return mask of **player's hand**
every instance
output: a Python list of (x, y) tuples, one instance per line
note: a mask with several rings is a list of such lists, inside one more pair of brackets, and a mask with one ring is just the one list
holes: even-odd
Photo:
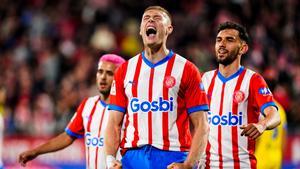
[(173, 162), (173, 163), (167, 166), (167, 169), (192, 169), (192, 166), (190, 166), (184, 163), (177, 163)]
[(116, 160), (112, 162), (112, 164), (113, 162), (112, 167), (108, 168), (111, 169), (121, 169), (122, 167), (122, 165), (120, 161)]
[(251, 124), (241, 126), (240, 129), (244, 129), (243, 130), (241, 134), (241, 136), (247, 136), (254, 140), (260, 136), (266, 129), (266, 126), (262, 124), (256, 123), (258, 124), (253, 123), (249, 123)]
[(18, 158), (18, 162), (22, 165), (21, 166), (25, 167), (27, 162), (32, 160), (38, 156), (38, 155), (35, 151), (29, 150), (31, 151), (26, 151), (20, 154)]

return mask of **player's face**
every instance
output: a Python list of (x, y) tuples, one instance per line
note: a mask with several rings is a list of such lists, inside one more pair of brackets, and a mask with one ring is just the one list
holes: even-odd
[(218, 63), (223, 65), (226, 66), (230, 64), (237, 59), (237, 58), (241, 52), (240, 53), (242, 46), (243, 43), (239, 37), (239, 33), (237, 30), (233, 29), (225, 29), (221, 31), (217, 34), (215, 45), (216, 58)]
[(140, 27), (140, 34), (142, 37), (144, 45), (148, 47), (152, 47), (154, 46), (161, 45), (166, 42), (168, 35), (172, 32), (173, 28), (171, 24), (171, 22), (167, 14), (162, 11), (154, 9), (152, 9), (146, 11), (143, 16), (142, 19)]
[(108, 95), (110, 92), (111, 85), (114, 78), (114, 73), (117, 67), (116, 66), (116, 65), (110, 62), (102, 61), (101, 60), (98, 64), (98, 68), (96, 76), (96, 80), (98, 89), (101, 94)]

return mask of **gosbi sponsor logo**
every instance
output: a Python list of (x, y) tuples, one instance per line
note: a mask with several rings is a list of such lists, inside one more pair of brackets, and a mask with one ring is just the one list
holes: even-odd
[(158, 101), (155, 100), (151, 102), (147, 101), (142, 101), (137, 98), (132, 98), (130, 102), (130, 107), (133, 112), (137, 112), (139, 111), (143, 112), (156, 111), (164, 111), (162, 112), (169, 111), (173, 111), (174, 104), (173, 103), (173, 97), (169, 97), (171, 98), (169, 100), (165, 100), (161, 97), (159, 97)]
[(100, 147), (104, 146), (104, 138), (102, 137), (96, 137), (92, 136), (90, 132), (87, 132), (85, 135), (85, 142), (87, 146), (91, 146), (98, 147), (96, 146)]
[(238, 115), (235, 115), (230, 112), (228, 114), (224, 114), (220, 116), (221, 115), (214, 115), (210, 112), (208, 112), (208, 120), (209, 124), (215, 125), (230, 126), (238, 126), (243, 124), (242, 117), (242, 112), (239, 112)]

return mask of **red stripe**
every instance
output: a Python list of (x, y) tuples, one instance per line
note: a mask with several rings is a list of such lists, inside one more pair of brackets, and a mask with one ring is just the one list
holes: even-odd
[(180, 151), (189, 151), (191, 144), (192, 141), (191, 136), (189, 125), (189, 119), (186, 107), (186, 103), (184, 99), (184, 92), (186, 88), (186, 86), (185, 86), (190, 79), (190, 71), (192, 66), (193, 66), (191, 62), (187, 61), (184, 66), (184, 67), (180, 84), (178, 92), (177, 103), (177, 118), (176, 123), (178, 130), (178, 137), (180, 145)]
[[(232, 151), (233, 155), (234, 169), (240, 169), (240, 160), (238, 154), (238, 130), (237, 126), (232, 126)], [(236, 86), (234, 90), (234, 92), (239, 91), (241, 86), (241, 84), (243, 80), (245, 75), (246, 69), (244, 69), (244, 71), (239, 75)], [(233, 101), (232, 106), (232, 113), (235, 115), (239, 114), (238, 113), (238, 103), (237, 103)]]
[[(134, 76), (132, 88), (132, 95), (133, 97), (137, 97), (137, 93), (138, 81), (140, 73), (142, 61), (142, 56), (140, 55), (138, 59), (137, 65), (136, 66), (136, 70)], [(138, 126), (138, 113), (132, 112), (134, 113), (133, 116), (133, 120), (134, 130), (135, 128), (134, 133), (134, 140), (132, 142), (132, 147), (137, 147), (137, 143), (139, 139)]]
[(205, 169), (209, 169), (210, 167), (210, 155), (211, 157), (210, 151), (211, 145), (209, 141), (207, 142), (206, 153), (206, 158), (205, 165)]
[[(123, 136), (121, 140), (120, 147), (123, 148), (122, 150), (124, 150), (124, 144), (125, 146), (126, 140), (126, 138), (125, 140), (127, 133), (127, 128), (129, 124), (129, 117), (127, 111), (124, 118), (125, 120), (126, 118), (125, 122), (125, 126), (123, 127), (125, 127), (124, 131)], [(121, 86), (124, 86), (124, 79), (126, 76), (127, 69), (128, 65), (128, 62), (124, 62), (126, 63), (122, 65), (122, 67), (123, 73), (122, 71), (123, 77), (122, 75), (123, 79), (119, 81), (121, 81)], [(123, 105), (128, 105), (128, 99), (126, 99), (126, 103)], [(111, 99), (110, 101), (112, 101)]]
[[(248, 101), (249, 99), (248, 104), (247, 113), (248, 123), (258, 123), (259, 113), (254, 113), (257, 111), (251, 106), (256, 104), (254, 100), (256, 98), (253, 98), (254, 94), (253, 95), (251, 88), (250, 90)], [(255, 140), (253, 140), (248, 137), (248, 146), (247, 148), (249, 153), (249, 157), (251, 168), (252, 169), (256, 169), (257, 167), (257, 161), (255, 155), (254, 157), (255, 144)], [(250, 83), (250, 88), (252, 84), (253, 86), (255, 82), (251, 82), (253, 81), (254, 74), (251, 78)]]
[[(148, 134), (148, 144), (150, 144), (151, 146), (152, 142), (152, 111), (149, 111), (148, 114), (148, 125), (149, 129)], [(154, 70), (156, 69), (152, 68), (151, 69), (149, 83), (149, 102), (152, 102), (152, 98), (153, 84)]]
[[(218, 146), (219, 162), (219, 168), (221, 169), (223, 168), (222, 149), (222, 127), (220, 124), (218, 127)], [(223, 106), (224, 95), (225, 87), (226, 83), (223, 83), (222, 88), (221, 96), (221, 100), (219, 110), (219, 115), (222, 116)]]
[[(218, 71), (216, 70), (215, 70), (212, 80), (211, 79), (210, 85), (208, 89), (208, 99), (210, 105), (211, 102), (211, 97), (215, 82), (215, 79)], [(206, 149), (206, 164), (205, 162), (206, 168), (211, 168), (209, 167), (210, 165), (210, 157), (211, 155), (210, 150), (211, 146), (209, 140), (208, 141)]]
[[(100, 122), (98, 133), (98, 138), (100, 138), (100, 136), (102, 125), (105, 112), (105, 106), (104, 109), (103, 109), (101, 117)], [(98, 159), (98, 148), (99, 148), (97, 145), (96, 150), (95, 164), (95, 168), (97, 169), (98, 167), (98, 163), (97, 165)]]
[(126, 141), (126, 139), (125, 139), (127, 135), (127, 128), (129, 124), (129, 115), (127, 114), (124, 115), (126, 116), (125, 119), (126, 119), (125, 122), (125, 128), (122, 141), (121, 140), (120, 147), (124, 149)]
[[(169, 127), (168, 122), (169, 124), (168, 115), (169, 112), (163, 112), (162, 116), (162, 120), (163, 136), (163, 150), (169, 150), (170, 145), (169, 136)], [(171, 74), (175, 59), (175, 53), (168, 62), (167, 65), (165, 74), (164, 79), (169, 76), (171, 75)], [(169, 90), (164, 84), (163, 89), (163, 99), (165, 100), (169, 100), (168, 92)]]

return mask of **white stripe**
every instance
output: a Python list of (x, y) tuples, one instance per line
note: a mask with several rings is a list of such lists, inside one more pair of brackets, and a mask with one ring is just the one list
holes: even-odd
[[(138, 61), (139, 55), (134, 56), (136, 57), (131, 58), (128, 62), (126, 73), (126, 76), (124, 80), (124, 86), (126, 95), (129, 101), (132, 97), (132, 89), (133, 81), (136, 69), (132, 69), (132, 67), (137, 67), (137, 63)], [(127, 125), (126, 140), (126, 144), (123, 146), (128, 147), (132, 147), (132, 142), (134, 138), (134, 137), (133, 118), (131, 109), (129, 108), (127, 108), (127, 109), (129, 116), (128, 118), (129, 122), (128, 127)]]
[[(148, 65), (147, 66), (143, 60), (142, 63), (139, 77), (138, 81), (137, 96), (139, 98), (140, 102), (145, 101), (149, 101), (149, 85), (151, 68)], [(138, 129), (139, 139), (137, 143), (138, 146), (148, 144), (148, 134), (149, 130), (148, 117), (148, 112), (141, 112), (143, 113), (138, 113)]]

